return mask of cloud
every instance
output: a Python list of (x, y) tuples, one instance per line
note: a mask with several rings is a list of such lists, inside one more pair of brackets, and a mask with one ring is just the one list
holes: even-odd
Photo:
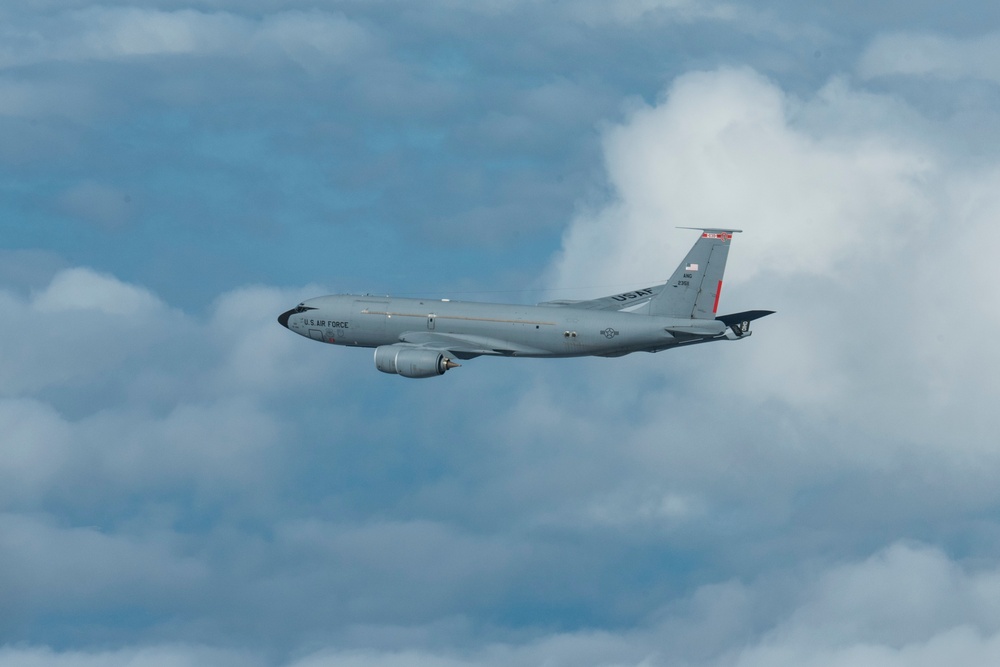
[(68, 189), (59, 199), (60, 208), (70, 215), (81, 218), (104, 229), (111, 230), (120, 228), (127, 224), (134, 215), (130, 196), (115, 188), (92, 181), (84, 181)]
[(569, 13), (575, 18), (589, 24), (598, 25), (606, 23), (632, 24), (655, 17), (665, 17), (684, 22), (693, 22), (709, 20), (716, 21), (732, 21), (738, 19), (742, 14), (741, 10), (733, 4), (724, 2), (694, 2), (690, 0), (635, 0), (631, 2), (617, 3), (613, 5), (597, 2), (585, 2), (573, 3)]
[(929, 32), (893, 32), (877, 36), (862, 54), (858, 64), (858, 71), (862, 77), (870, 79), (889, 76), (919, 76), (949, 80), (978, 79), (1000, 84), (1000, 33), (992, 32), (977, 37), (962, 39)]
[(940, 664), (940, 660), (957, 660), (965, 664), (990, 664), (1000, 658), (1000, 614), (996, 594), (1000, 579), (995, 569), (978, 570), (963, 567), (935, 549), (915, 545), (895, 544), (862, 562), (833, 567), (808, 586), (798, 607), (767, 633), (757, 645), (739, 650), (730, 664), (743, 666), (800, 664), (819, 665), (862, 664), (876, 666)]
[(325, 63), (340, 63), (368, 47), (370, 39), (365, 30), (339, 14), (319, 11), (287, 11), (268, 15), (258, 21), (228, 12), (206, 12), (190, 9), (171, 11), (133, 7), (93, 7), (36, 18), (33, 23), (10, 23), (1, 33), (4, 46), (0, 51), (0, 68), (11, 68), (47, 62), (120, 60), (156, 56), (214, 55), (238, 58), (258, 56), (287, 58), (305, 67), (319, 66)]
[(112, 316), (129, 316), (148, 317), (150, 313), (165, 310), (165, 305), (147, 290), (123, 283), (110, 276), (97, 273), (86, 268), (71, 268), (56, 274), (46, 289), (36, 294), (32, 305), (39, 313), (47, 315), (77, 311), (89, 311)]
[(107, 534), (93, 527), (68, 527), (50, 519), (3, 513), (0, 517), (0, 551), (4, 564), (0, 579), (0, 588), (4, 593), (0, 608), (0, 628), (6, 636), (29, 629), (33, 622), (53, 614), (84, 615), (98, 609), (113, 609), (141, 602), (150, 611), (163, 612), (185, 606), (209, 583), (207, 569), (204, 564), (186, 554), (184, 540), (179, 535), (149, 530), (143, 535)]
[(0, 292), (9, 316), (0, 328), (3, 362), (0, 372), (0, 394), (17, 395), (68, 382), (90, 382), (98, 373), (118, 367), (126, 358), (154, 346), (170, 328), (179, 333), (186, 330), (185, 319), (146, 290), (123, 284), (112, 277), (82, 268), (66, 268), (55, 274), (48, 286), (26, 299), (9, 292)]
[[(654, 107), (641, 105), (631, 112), (627, 121), (605, 133), (605, 164), (618, 200), (604, 210), (578, 218), (566, 232), (562, 256), (555, 266), (554, 283), (560, 287), (595, 279), (616, 282), (664, 277), (672, 272), (674, 259), (648, 250), (682, 245), (676, 226), (746, 228), (749, 234), (737, 238), (733, 261), (743, 272), (732, 272), (730, 280), (743, 281), (755, 271), (789, 274), (829, 274), (837, 264), (865, 247), (865, 233), (892, 234), (926, 221), (920, 187), (932, 170), (927, 156), (883, 140), (872, 129), (854, 128), (853, 139), (839, 131), (831, 136), (800, 130), (793, 123), (806, 104), (787, 96), (771, 82), (750, 70), (727, 69), (686, 74), (674, 82), (662, 103)], [(842, 89), (835, 96), (820, 94), (812, 104), (851, 107), (852, 93)]]
[[(913, 111), (872, 125), (873, 112), (888, 102), (835, 81), (811, 99), (796, 99), (753, 71), (724, 69), (680, 76), (657, 106), (639, 105), (622, 124), (608, 130), (604, 141), (609, 181), (616, 196), (605, 207), (581, 214), (565, 232), (562, 252), (552, 266), (551, 282), (560, 287), (600, 283), (646, 285), (667, 277), (692, 240), (691, 233), (675, 230), (674, 225), (745, 228), (734, 240), (720, 309), (775, 308), (780, 314), (757, 324), (763, 334), (742, 347), (734, 364), (703, 376), (709, 383), (725, 382), (753, 401), (770, 395), (799, 408), (830, 410), (880, 436), (949, 442), (956, 426), (983, 447), (977, 417), (963, 428), (947, 417), (964, 400), (985, 409), (980, 397), (990, 394), (988, 377), (972, 368), (970, 347), (951, 337), (945, 321), (956, 321), (973, 310), (995, 325), (995, 295), (971, 288), (992, 272), (987, 254), (966, 254), (968, 239), (993, 240), (1000, 203), (992, 195), (995, 167), (956, 167), (956, 157), (918, 139), (923, 122), (896, 128), (914, 117)], [(862, 342), (881, 336), (893, 343), (879, 350)], [(993, 363), (1000, 362), (991, 349), (981, 351)], [(935, 303), (933, 319), (927, 319), (926, 303)], [(927, 406), (918, 416), (911, 412), (915, 404)]]
[(640, 665), (684, 664), (692, 667), (826, 665), (864, 664), (868, 667), (939, 664), (958, 658), (963, 664), (988, 665), (1000, 657), (1000, 615), (995, 590), (1000, 577), (995, 569), (979, 570), (962, 566), (938, 550), (921, 545), (894, 544), (867, 559), (831, 566), (819, 573), (784, 573), (745, 584), (735, 582), (705, 585), (686, 598), (670, 604), (639, 627), (616, 631), (585, 631), (544, 635), (525, 642), (499, 643), (471, 650), (381, 652), (376, 650), (324, 651), (292, 663), (296, 667), (348, 664), (502, 665), (509, 664), (598, 665), (603, 664)]
[(2, 366), (0, 380), (0, 423), (5, 433), (5, 456), (0, 460), (1, 500), (9, 507), (98, 505), (122, 493), (170, 494), (180, 485), (191, 484), (204, 499), (217, 499), (248, 484), (257, 488), (255, 502), (263, 502), (269, 487), (263, 478), (278, 472), (286, 429), (282, 419), (264, 405), (273, 395), (295, 393), (302, 384), (330, 372), (337, 357), (319, 354), (307, 371), (297, 365), (296, 339), (276, 323), (275, 315), (295, 302), (296, 296), (278, 289), (248, 288), (220, 296), (211, 318), (203, 321), (171, 308), (150, 291), (84, 267), (58, 269), (47, 285), (26, 296), (0, 290), (0, 297), (8, 315), (0, 332)]
[(203, 665), (211, 665), (221, 667), (253, 667), (266, 664), (259, 657), (244, 651), (220, 649), (202, 646), (177, 644), (113, 650), (77, 650), (58, 651), (48, 648), (0, 647), (0, 666), (5, 667), (197, 667)]
[(0, 426), (4, 430), (5, 444), (3, 461), (0, 465), (0, 477), (5, 485), (0, 498), (36, 501), (41, 489), (49, 488), (57, 476), (72, 464), (68, 456), (71, 452), (72, 432), (68, 425), (64, 423), (50, 406), (33, 400), (0, 400)]
[[(76, 224), (61, 243), (99, 268), (71, 267), (48, 256), (6, 254), (0, 328), (0, 543), (8, 569), (0, 574), (1, 664), (537, 664), (920, 664), (949, 652), (988, 665), (996, 653), (996, 455), (992, 434), (994, 349), (977, 338), (999, 322), (989, 248), (995, 244), (1000, 170), (988, 151), (971, 161), (942, 124), (895, 95), (874, 93), (849, 77), (835, 77), (818, 90), (740, 67), (680, 75), (657, 99), (654, 86), (693, 61), (648, 48), (649, 28), (727, 6), (647, 2), (612, 9), (532, 6), (529, 19), (499, 5), (450, 14), (450, 29), (427, 29), (427, 12), (390, 3), (359, 14), (284, 11), (255, 18), (236, 12), (98, 7), (3, 22), (1, 108), (13, 137), (47, 108), (75, 107), (45, 76), (73, 78), (72, 99), (125, 99), (115, 142), (147, 151), (155, 180), (74, 168), (60, 176), (15, 164), (12, 193), (23, 198), (34, 183), (57, 183), (49, 200), (106, 231), (137, 224), (119, 205), (125, 192), (187, 189), (218, 193), (211, 226), (144, 228), (96, 248), (76, 244), (94, 232)], [(412, 276), (416, 260), (467, 281), (468, 270), (483, 271), (482, 228), (521, 232), (564, 215), (542, 203), (582, 192), (596, 149), (585, 141), (596, 116), (611, 117), (624, 89), (653, 103), (629, 102), (602, 141), (612, 201), (576, 216), (547, 278), (558, 287), (654, 281), (670, 272), (695, 236), (673, 225), (728, 224), (747, 228), (733, 243), (723, 308), (776, 307), (748, 341), (611, 360), (477, 360), (437, 381), (409, 383), (375, 373), (369, 353), (318, 346), (277, 326), (276, 314), (324, 288), (231, 287), (245, 277), (321, 271), (386, 280), (384, 269)], [(422, 230), (413, 202), (423, 196), (428, 216), (447, 221), (448, 261), (388, 229), (339, 218), (389, 199), (406, 209), (400, 224)], [(292, 196), (326, 189), (331, 169), (351, 174), (335, 217)], [(258, 248), (239, 225), (239, 200), (261, 217), (288, 206)], [(697, 41), (702, 64), (718, 62), (717, 43), (686, 23), (679, 51)], [(229, 190), (183, 161), (193, 155), (232, 180)], [(707, 26), (729, 41), (744, 17), (718, 16)], [(135, 278), (138, 256), (162, 278), (157, 289)], [(159, 246), (197, 237), (203, 263), (185, 246), (170, 256)], [(575, 176), (558, 186), (545, 184), (556, 160)], [(467, 193), (477, 222), (447, 207)], [(247, 197), (247, 187), (264, 182), (287, 193)], [(389, 168), (354, 169), (373, 149)], [(523, 281), (526, 247), (505, 270)], [(246, 162), (274, 167), (244, 181)], [(95, 126), (89, 145), (117, 146)], [(527, 35), (513, 52), (498, 35)], [(413, 187), (411, 173), (445, 186)], [(137, 111), (135, 91), (156, 101)], [(187, 220), (200, 205), (181, 198)]]
[(801, 638), (805, 644), (843, 645), (853, 642), (884, 643), (895, 648), (922, 643), (942, 630), (965, 627), (987, 635), (1000, 631), (1000, 578), (996, 569), (966, 570), (937, 549), (896, 543), (863, 562), (833, 567), (812, 585), (811, 598), (795, 611), (774, 634), (778, 637)]
[[(135, 382), (137, 395), (145, 398), (166, 373), (183, 382), (177, 392), (194, 391), (198, 397), (239, 396), (252, 388), (254, 392), (278, 391), (294, 381), (283, 367), (297, 354), (294, 338), (279, 335), (286, 332), (276, 323), (276, 315), (300, 298), (303, 292), (259, 287), (242, 288), (219, 296), (205, 323), (169, 306), (147, 289), (85, 267), (58, 269), (46, 285), (26, 296), (0, 289), (0, 297), (9, 315), (0, 331), (3, 341), (4, 370), (0, 370), (0, 392), (13, 396), (32, 395), (45, 388), (73, 386), (115, 376), (119, 381)], [(326, 354), (317, 370), (328, 370), (332, 356)], [(323, 292), (322, 286), (306, 287), (304, 293)], [(270, 350), (276, 355), (272, 360), (261, 351)], [(182, 375), (193, 367), (195, 376)]]
[[(769, 577), (746, 584), (735, 582), (705, 585), (688, 597), (670, 605), (638, 627), (611, 631), (597, 630), (544, 634), (523, 640), (498, 641), (485, 646), (429, 646), (425, 648), (325, 647), (288, 660), (250, 662), (298, 667), (391, 664), (492, 666), (509, 664), (640, 665), (686, 664), (692, 667), (816, 665), (825, 666), (864, 664), (868, 667), (895, 667), (899, 665), (934, 665), (956, 660), (969, 665), (988, 665), (1000, 658), (999, 618), (996, 601), (997, 570), (978, 570), (960, 565), (938, 550), (918, 545), (896, 544), (864, 560), (831, 566), (815, 576), (790, 574), (779, 581)], [(122, 648), (114, 651), (55, 651), (47, 648), (7, 647), (0, 652), (0, 664), (75, 665), (105, 664), (152, 665), (184, 665), (211, 658), (214, 664), (233, 664), (251, 657), (240, 651), (195, 644)]]
[[(278, 395), (306, 381), (319, 381), (324, 373), (329, 374), (338, 364), (337, 355), (315, 355), (323, 362), (314, 365), (314, 369), (304, 376), (289, 370), (297, 367), (296, 361), (302, 353), (301, 341), (280, 326), (275, 326), (277, 315), (291, 307), (301, 299), (289, 291), (263, 286), (249, 286), (236, 289), (219, 296), (212, 305), (211, 317), (206, 326), (206, 332), (219, 353), (217, 363), (205, 381), (217, 396), (248, 395)], [(298, 294), (313, 295), (330, 292), (321, 286), (313, 285), (298, 290)], [(268, 355), (262, 355), (261, 350), (269, 350)], [(320, 349), (319, 353), (330, 351)]]
[(51, 282), (52, 276), (67, 265), (65, 259), (54, 253), (43, 250), (0, 250), (0, 289), (17, 293), (40, 289)]
[[(97, 99), (93, 91), (78, 82), (66, 81), (57, 84), (49, 81), (29, 80), (19, 80), (12, 77), (0, 76), (0, 117), (19, 117), (29, 119), (35, 119), (49, 114), (54, 106), (65, 105), (68, 100), (72, 100), (72, 109), (64, 109), (64, 113), (74, 116), (85, 115), (97, 106)], [(22, 142), (25, 137), (11, 136), (8, 142), (15, 143), (19, 138)], [(5, 153), (13, 149), (8, 148)]]
[[(323, 667), (335, 665), (410, 665), (487, 667), (512, 664), (588, 665), (686, 665), (693, 667), (817, 666), (862, 665), (866, 667), (929, 666), (955, 661), (968, 665), (990, 665), (1000, 658), (1000, 619), (995, 588), (1000, 577), (995, 569), (979, 570), (961, 565), (938, 550), (919, 545), (895, 544), (867, 559), (831, 566), (816, 574), (784, 574), (779, 582), (770, 576), (745, 584), (734, 582), (702, 586), (690, 596), (670, 604), (636, 628), (546, 633), (526, 639), (499, 641), (473, 647), (444, 645), (393, 649), (359, 646), (315, 648), (296, 658), (250, 664), (272, 664), (290, 667)], [(107, 664), (150, 665), (188, 665), (211, 657), (213, 664), (232, 664), (250, 657), (238, 651), (193, 644), (185, 645), (157, 645), (91, 653), (40, 648), (7, 648), (0, 652), (0, 664), (73, 665)]]

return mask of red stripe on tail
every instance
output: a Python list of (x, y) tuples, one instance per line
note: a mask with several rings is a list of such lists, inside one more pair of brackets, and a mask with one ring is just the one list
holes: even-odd
[(713, 309), (713, 314), (717, 313), (720, 296), (721, 296), (722, 280), (719, 280), (717, 287)]

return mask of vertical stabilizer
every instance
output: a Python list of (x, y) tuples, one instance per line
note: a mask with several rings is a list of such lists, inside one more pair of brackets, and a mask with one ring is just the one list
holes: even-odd
[(729, 249), (733, 235), (742, 230), (706, 228), (701, 230), (702, 234), (660, 292), (650, 302), (649, 315), (715, 320), (717, 312), (723, 277)]

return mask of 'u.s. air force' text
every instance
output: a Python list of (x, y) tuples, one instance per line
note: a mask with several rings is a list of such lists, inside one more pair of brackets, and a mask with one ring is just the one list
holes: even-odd
[(345, 321), (338, 321), (316, 320), (309, 319), (303, 321), (303, 324), (309, 326), (313, 326), (344, 329), (349, 328), (349, 322)]

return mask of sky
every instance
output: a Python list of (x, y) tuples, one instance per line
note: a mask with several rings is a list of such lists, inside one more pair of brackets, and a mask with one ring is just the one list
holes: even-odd
[[(1000, 665), (1000, 459), (996, 423), (1000, 306), (994, 255), (1000, 234), (1000, 11), (995, 3), (630, 0), (105, 1), (31, 0), (0, 6), (0, 523), (0, 666), (240, 667), (583, 665), (715, 667)], [(736, 228), (720, 310), (774, 309), (748, 340), (614, 359), (474, 360), (440, 378), (419, 381), (379, 374), (365, 351), (318, 345), (281, 328), (275, 317), (305, 298), (349, 291), (516, 302), (597, 297), (664, 281), (697, 237), (697, 226)]]

